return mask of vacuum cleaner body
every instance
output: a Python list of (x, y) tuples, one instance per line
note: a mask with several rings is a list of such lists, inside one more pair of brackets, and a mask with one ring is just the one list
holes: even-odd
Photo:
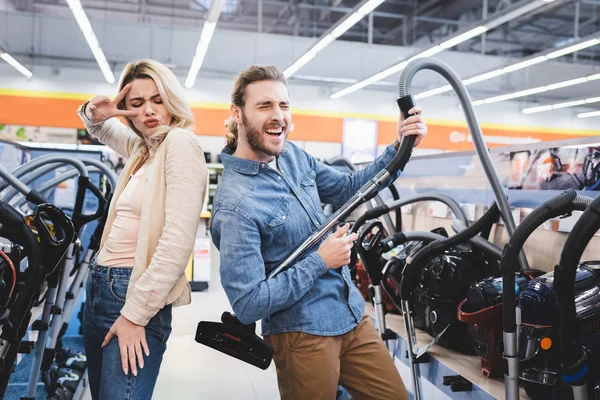
[[(487, 377), (493, 378), (502, 376), (503, 372), (502, 366), (503, 352), (503, 329), (502, 322), (503, 314), (502, 293), (502, 277), (496, 278), (491, 277), (473, 284), (466, 297), (458, 306), (457, 315), (458, 320), (468, 325), (468, 338), (473, 349), (481, 359), (482, 374)], [(544, 273), (533, 269), (526, 272), (517, 272), (515, 290), (517, 294), (522, 290), (529, 281)]]
[[(570, 399), (572, 394), (563, 381), (561, 374), (561, 359), (559, 335), (559, 315), (558, 300), (553, 288), (554, 272), (550, 272), (529, 282), (519, 296), (519, 304), (521, 311), (521, 325), (519, 333), (520, 379), (524, 381), (527, 393), (533, 399)], [(600, 353), (600, 261), (581, 263), (577, 270), (575, 281), (575, 301), (578, 320), (580, 324), (583, 343), (586, 349), (590, 368), (588, 375), (590, 398), (599, 398), (593, 395), (594, 388), (600, 381), (600, 367), (599, 363)]]
[(479, 251), (473, 248), (468, 244), (461, 244), (435, 258), (421, 272), (418, 286), (414, 292), (414, 326), (428, 332), (434, 338), (449, 325), (448, 329), (437, 343), (449, 349), (455, 349), (465, 353), (472, 353), (473, 349), (468, 341), (464, 340), (468, 333), (468, 325), (458, 320), (456, 311), (459, 304), (466, 296), (472, 284), (485, 278), (499, 276), (500, 272), (497, 261), (491, 261)]

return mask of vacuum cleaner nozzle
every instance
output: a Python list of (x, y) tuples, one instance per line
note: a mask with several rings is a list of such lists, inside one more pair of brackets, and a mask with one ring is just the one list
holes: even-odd
[(273, 348), (255, 333), (256, 324), (244, 325), (234, 316), (228, 312), (224, 312), (221, 317), (222, 323), (214, 322), (202, 321), (198, 323), (195, 340), (199, 343), (207, 346), (264, 370), (268, 368), (271, 362), (273, 355)]

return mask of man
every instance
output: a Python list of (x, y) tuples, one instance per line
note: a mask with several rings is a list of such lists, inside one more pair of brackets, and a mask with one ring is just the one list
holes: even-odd
[[(391, 357), (369, 318), (364, 315), (364, 301), (351, 280), (348, 268), (352, 244), (357, 234), (346, 235), (348, 224), (333, 233), (289, 268), (272, 279), (266, 280), (266, 276), (293, 250), (325, 221), (321, 203), (327, 203), (340, 206), (392, 159), (397, 150), (399, 142), (389, 146), (371, 165), (351, 175), (342, 173), (321, 163), (286, 139), (291, 123), (290, 101), (285, 76), (274, 67), (252, 66), (239, 75), (233, 89), (231, 110), (233, 118), (228, 125), (227, 146), (221, 154), (224, 172), (213, 203), (212, 237), (221, 257), (221, 282), (238, 319), (246, 324), (262, 319), (262, 334), (273, 347), (281, 399), (335, 399), (338, 382), (348, 390), (354, 399), (408, 399), (408, 395)], [(417, 135), (416, 144), (426, 135), (427, 130), (416, 108), (410, 111), (416, 114), (400, 124), (398, 136)]]

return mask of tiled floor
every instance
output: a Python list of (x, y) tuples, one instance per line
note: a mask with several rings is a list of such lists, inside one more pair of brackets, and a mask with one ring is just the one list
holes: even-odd
[[(209, 292), (192, 292), (192, 304), (188, 306), (173, 308), (173, 329), (164, 358), (154, 395), (154, 400), (235, 400), (239, 399), (250, 400), (272, 400), (279, 399), (274, 363), (265, 371), (196, 343), (194, 339), (197, 323), (202, 320), (219, 321), (223, 311), (231, 311), (228, 301), (219, 281), (217, 260), (213, 260)], [(82, 400), (91, 400), (91, 396), (86, 392)]]

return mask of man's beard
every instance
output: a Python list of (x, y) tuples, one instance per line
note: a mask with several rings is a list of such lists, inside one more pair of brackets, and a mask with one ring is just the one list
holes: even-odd
[[(244, 127), (244, 131), (246, 132), (246, 138), (249, 145), (255, 152), (261, 152), (267, 155), (276, 157), (280, 155), (281, 151), (274, 151), (264, 146), (261, 140), (262, 131), (257, 129), (249, 123), (244, 113), (242, 113), (242, 123)], [(284, 132), (281, 133), (281, 135), (287, 135), (284, 127)]]

